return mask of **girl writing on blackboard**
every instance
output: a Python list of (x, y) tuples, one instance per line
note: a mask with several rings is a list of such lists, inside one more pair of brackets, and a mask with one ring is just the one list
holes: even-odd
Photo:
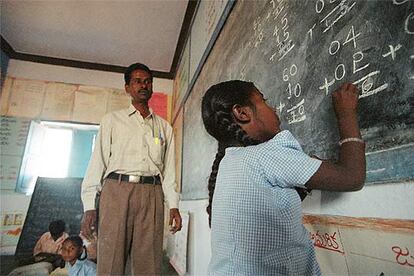
[(211, 227), (212, 257), (208, 272), (213, 275), (317, 275), (321, 274), (308, 233), (302, 223), (301, 200), (295, 188), (337, 191), (356, 191), (362, 188), (365, 178), (365, 146), (360, 134), (357, 119), (358, 90), (353, 84), (344, 84), (332, 96), (340, 134), (340, 157), (338, 162), (323, 161), (307, 156), (297, 141), (289, 131), (280, 129), (280, 121), (274, 109), (267, 104), (261, 92), (250, 82), (232, 80), (218, 84), (209, 88), (202, 100), (202, 118), (207, 132), (218, 140), (218, 149), (209, 180), (209, 203), (207, 210)]

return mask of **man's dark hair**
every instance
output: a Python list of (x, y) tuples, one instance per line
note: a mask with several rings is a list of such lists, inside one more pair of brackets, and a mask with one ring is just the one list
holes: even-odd
[(126, 85), (128, 85), (130, 83), (131, 77), (131, 73), (136, 70), (141, 70), (146, 71), (150, 76), (152, 81), (153, 76), (151, 70), (145, 65), (141, 63), (134, 63), (127, 68), (124, 74), (124, 80)]
[(57, 221), (52, 221), (49, 225), (49, 232), (50, 232), (52, 236), (60, 236), (65, 230), (65, 222), (62, 220), (55, 220)]

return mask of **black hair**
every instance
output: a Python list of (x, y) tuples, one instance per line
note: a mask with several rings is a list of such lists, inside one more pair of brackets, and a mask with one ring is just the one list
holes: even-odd
[(235, 105), (246, 106), (250, 106), (254, 111), (254, 106), (251, 101), (251, 97), (257, 89), (252, 82), (248, 82), (237, 80), (222, 82), (212, 86), (207, 90), (202, 100), (202, 118), (206, 131), (218, 141), (218, 151), (212, 166), (212, 170), (208, 181), (209, 199), (209, 203), (206, 209), (209, 216), (209, 224), (211, 227), (212, 202), (219, 165), (225, 154), (225, 149), (230, 146), (235, 145), (240, 146), (246, 146), (258, 144), (260, 142), (248, 136), (246, 132), (237, 123), (232, 110)]
[(51, 233), (52, 237), (60, 237), (65, 230), (65, 228), (66, 226), (64, 221), (62, 220), (54, 220), (56, 221), (52, 221), (49, 225), (49, 232)]
[[(80, 237), (76, 235), (72, 235), (65, 239), (63, 243), (64, 244), (68, 242), (71, 242), (79, 251), (79, 253), (77, 257), (78, 260), (84, 260), (87, 258), (87, 254), (85, 246), (83, 245), (83, 241)], [(83, 258), (82, 255), (84, 249), (85, 251), (85, 255)]]
[(131, 73), (136, 70), (141, 70), (147, 72), (150, 76), (152, 81), (153, 75), (150, 69), (145, 65), (141, 63), (134, 63), (127, 68), (124, 74), (124, 80), (126, 85), (128, 85), (130, 83), (131, 77)]

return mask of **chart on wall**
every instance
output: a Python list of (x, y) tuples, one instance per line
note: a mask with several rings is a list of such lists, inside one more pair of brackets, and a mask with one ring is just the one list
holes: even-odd
[[(236, 79), (253, 81), (272, 106), (276, 108), (282, 123), (282, 128), (290, 130), (298, 139), (307, 153), (324, 158), (337, 158), (339, 136), (331, 99), (332, 92), (345, 82), (352, 82), (359, 87), (360, 93), (358, 118), (363, 136), (367, 143), (368, 162), (367, 181), (372, 183), (414, 179), (413, 171), (409, 169), (413, 165), (414, 137), (414, 2), (402, 0), (376, 1), (332, 0), (296, 1), (271, 0), (267, 1), (237, 1), (226, 22), (187, 100), (184, 118), (183, 198), (207, 198), (206, 184), (217, 145), (203, 129), (200, 112), (201, 97), (210, 86), (221, 81)], [(398, 161), (397, 156), (403, 157)]]
[(22, 118), (6, 116), (0, 116), (0, 188), (2, 190), (10, 190), (12, 191), (16, 188), (16, 184), (20, 169), (30, 124), (30, 120)]
[(23, 222), (25, 218), (25, 211), (22, 210), (18, 211), (5, 211), (1, 213), (1, 237), (0, 246), (3, 247), (12, 246), (16, 246), (19, 238), (22, 231), (23, 226)]
[[(127, 93), (122, 89), (109, 88), (36, 80), (7, 77), (2, 89), (0, 115), (38, 119), (92, 123), (98, 124), (106, 113), (129, 107), (131, 100)], [(154, 92), (149, 105), (156, 113), (168, 121), (170, 112), (169, 98), (167, 94), (160, 92)]]

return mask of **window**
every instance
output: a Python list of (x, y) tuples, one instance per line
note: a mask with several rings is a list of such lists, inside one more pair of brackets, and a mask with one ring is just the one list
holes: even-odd
[(38, 177), (62, 178), (71, 177), (79, 177), (83, 178), (86, 171), (93, 148), (94, 142), (98, 129), (98, 125), (90, 125), (67, 123), (63, 123), (43, 121), (39, 122), (32, 121), (31, 123), (22, 163), (16, 187), (16, 191), (31, 195), (33, 191)]

